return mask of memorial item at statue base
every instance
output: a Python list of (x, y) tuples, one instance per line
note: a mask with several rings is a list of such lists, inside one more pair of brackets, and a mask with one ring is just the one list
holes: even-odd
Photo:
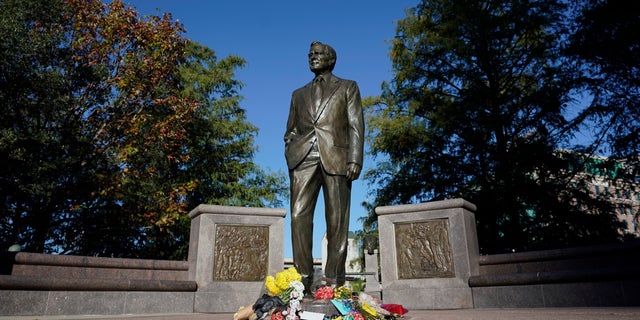
[(350, 288), (343, 286), (338, 287), (328, 286), (323, 286), (316, 289), (312, 297), (304, 295), (304, 287), (301, 281), (301, 276), (293, 266), (272, 276), (267, 277), (265, 283), (266, 293), (250, 306), (242, 307), (234, 316), (234, 320), (328, 320), (332, 319), (347, 320), (373, 320), (396, 319), (400, 318), (409, 311), (398, 304), (382, 304), (381, 301), (363, 292), (353, 292)]
[(253, 320), (260, 319), (289, 320), (296, 320), (300, 319), (299, 314), (301, 309), (300, 307), (304, 292), (304, 286), (301, 281), (301, 276), (293, 266), (276, 274), (276, 276), (267, 276), (265, 283), (266, 294), (261, 297), (252, 305), (245, 307), (241, 307), (239, 311), (234, 315), (234, 320)]

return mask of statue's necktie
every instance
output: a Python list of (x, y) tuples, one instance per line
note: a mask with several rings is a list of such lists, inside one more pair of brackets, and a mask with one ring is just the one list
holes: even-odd
[(319, 110), (322, 98), (322, 86), (323, 78), (318, 76), (314, 79), (312, 88), (313, 90), (313, 98), (314, 110), (316, 114)]

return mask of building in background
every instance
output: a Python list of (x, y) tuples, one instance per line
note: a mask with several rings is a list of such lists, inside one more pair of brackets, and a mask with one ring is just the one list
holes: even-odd
[(581, 171), (576, 174), (576, 180), (583, 179), (587, 182), (587, 186), (591, 196), (607, 199), (613, 206), (619, 220), (626, 224), (626, 229), (622, 231), (625, 234), (640, 237), (640, 176), (633, 174), (631, 169), (626, 166), (624, 161), (616, 160), (604, 157), (591, 156), (586, 158), (582, 157), (584, 164)]
[[(347, 280), (355, 278), (359, 278), (364, 279), (364, 275), (362, 275), (364, 269), (362, 265), (362, 260), (360, 256), (360, 250), (358, 243), (355, 239), (355, 233), (350, 230), (348, 237), (347, 258), (345, 271), (346, 269)], [(322, 255), (321, 259), (314, 259), (315, 280), (319, 279), (323, 276), (325, 263), (327, 256), (327, 239), (325, 234), (322, 240)], [(293, 258), (285, 258), (285, 268), (293, 266)]]
[[(345, 270), (348, 278), (352, 278), (354, 274), (359, 274), (363, 272), (363, 268), (360, 257), (360, 250), (357, 242), (354, 237), (355, 237), (355, 233), (353, 231), (349, 231), (347, 249), (347, 253), (346, 266)], [(327, 256), (327, 243), (326, 232), (322, 240), (322, 270), (324, 274), (325, 263)]]

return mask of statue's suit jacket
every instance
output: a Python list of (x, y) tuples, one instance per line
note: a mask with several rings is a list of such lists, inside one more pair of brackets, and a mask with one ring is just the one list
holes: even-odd
[(333, 175), (346, 175), (346, 168), (348, 163), (356, 163), (362, 167), (363, 162), (364, 122), (359, 89), (356, 82), (339, 78), (331, 74), (323, 87), (323, 97), (319, 107), (315, 111), (312, 95), (312, 82), (296, 90), (292, 94), (290, 109), (285, 136), (285, 155), (289, 169), (293, 170), (302, 162), (315, 142), (317, 142), (321, 163), (326, 172)]

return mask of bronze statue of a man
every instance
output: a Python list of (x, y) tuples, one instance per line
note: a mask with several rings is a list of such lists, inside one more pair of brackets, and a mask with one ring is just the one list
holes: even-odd
[(342, 285), (345, 281), (345, 268), (349, 223), (351, 183), (359, 177), (363, 162), (364, 121), (359, 89), (356, 82), (339, 78), (332, 74), (336, 61), (336, 54), (334, 48), (320, 42), (313, 42), (309, 50), (308, 59), (310, 69), (315, 75), (314, 80), (293, 92), (285, 136), (285, 155), (289, 171), (291, 198), (291, 228), (294, 265), (303, 276), (306, 291), (310, 293), (314, 274), (312, 253), (313, 223), (314, 212), (320, 189), (323, 189), (328, 245), (327, 250), (328, 254), (325, 266), (325, 278), (334, 285)]

